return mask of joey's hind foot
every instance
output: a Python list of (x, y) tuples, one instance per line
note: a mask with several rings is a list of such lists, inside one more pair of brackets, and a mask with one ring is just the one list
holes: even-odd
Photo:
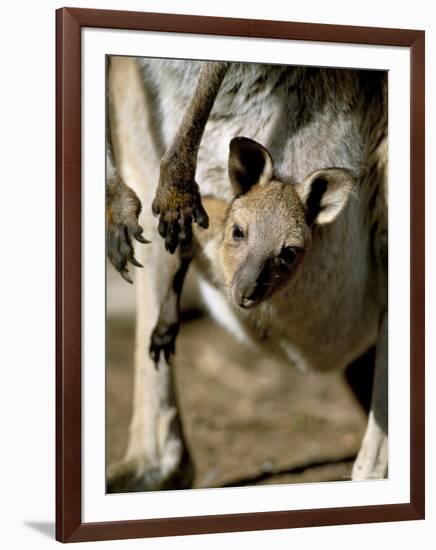
[(175, 323), (170, 325), (161, 323), (158, 323), (153, 331), (150, 341), (149, 353), (157, 368), (157, 366), (162, 352), (168, 364), (171, 357), (175, 352), (175, 343), (177, 335), (179, 331), (179, 323)]
[(174, 253), (178, 245), (182, 251), (189, 249), (192, 242), (192, 225), (194, 221), (201, 227), (207, 229), (209, 222), (208, 216), (202, 204), (199, 189), (197, 184), (192, 176), (181, 174), (177, 167), (178, 162), (161, 164), (160, 180), (152, 206), (153, 215), (159, 216), (158, 232), (165, 241), (165, 247), (170, 253)]

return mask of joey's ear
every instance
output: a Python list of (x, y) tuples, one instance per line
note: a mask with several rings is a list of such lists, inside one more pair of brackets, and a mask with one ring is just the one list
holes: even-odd
[(296, 189), (305, 208), (308, 225), (317, 224), (321, 225), (331, 223), (338, 215), (346, 205), (354, 187), (354, 179), (350, 171), (344, 169), (332, 168), (315, 171), (308, 176), (299, 184), (297, 184)]
[(236, 137), (230, 141), (229, 163), (228, 167), (230, 180), (236, 195), (244, 194), (254, 185), (258, 183), (262, 184), (267, 183), (271, 180), (273, 173), (273, 162), (270, 154), (264, 147), (255, 141), (244, 137)]

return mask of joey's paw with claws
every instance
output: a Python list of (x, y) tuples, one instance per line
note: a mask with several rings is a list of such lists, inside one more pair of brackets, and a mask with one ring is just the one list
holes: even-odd
[(171, 357), (175, 352), (175, 343), (179, 328), (179, 324), (177, 323), (169, 325), (161, 323), (158, 323), (153, 331), (150, 341), (149, 354), (157, 367), (162, 352), (168, 364)]
[(107, 251), (110, 261), (121, 275), (127, 282), (132, 283), (127, 266), (128, 262), (137, 267), (143, 267), (137, 260), (134, 255), (133, 241), (135, 240), (143, 244), (150, 243), (142, 235), (143, 231), (142, 227), (138, 224), (138, 219), (141, 209), (141, 204), (138, 198), (132, 189), (127, 186), (121, 179), (116, 184), (113, 182), (107, 184)]
[(209, 224), (208, 216), (202, 205), (198, 186), (193, 180), (191, 184), (177, 185), (163, 183), (161, 178), (152, 207), (153, 214), (159, 217), (158, 232), (165, 241), (165, 247), (172, 254), (180, 244), (180, 250), (188, 250), (192, 242), (192, 223), (195, 222), (202, 228), (207, 229)]

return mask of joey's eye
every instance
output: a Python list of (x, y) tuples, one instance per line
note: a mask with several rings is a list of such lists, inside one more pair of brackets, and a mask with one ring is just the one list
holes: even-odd
[(232, 236), (235, 241), (239, 241), (243, 239), (245, 236), (244, 232), (241, 227), (237, 224), (234, 224), (232, 231)]
[(296, 260), (298, 253), (298, 249), (295, 247), (283, 247), (279, 255), (279, 258), (285, 263), (289, 265), (294, 264), (292, 263)]

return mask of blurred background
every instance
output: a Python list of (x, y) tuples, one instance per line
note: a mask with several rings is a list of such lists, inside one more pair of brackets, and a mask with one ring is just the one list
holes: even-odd
[[(316, 374), (300, 372), (290, 365), (249, 350), (197, 308), (185, 313), (178, 340), (174, 364), (177, 388), (186, 438), (196, 467), (195, 487), (212, 487), (328, 481), (349, 479), (353, 460), (359, 448), (366, 422), (366, 413), (346, 382), (343, 373)], [(126, 446), (132, 405), (133, 382), (134, 324), (135, 287), (126, 283), (109, 264), (107, 270), (107, 464), (122, 458)], [(362, 359), (350, 372), (363, 370)]]

